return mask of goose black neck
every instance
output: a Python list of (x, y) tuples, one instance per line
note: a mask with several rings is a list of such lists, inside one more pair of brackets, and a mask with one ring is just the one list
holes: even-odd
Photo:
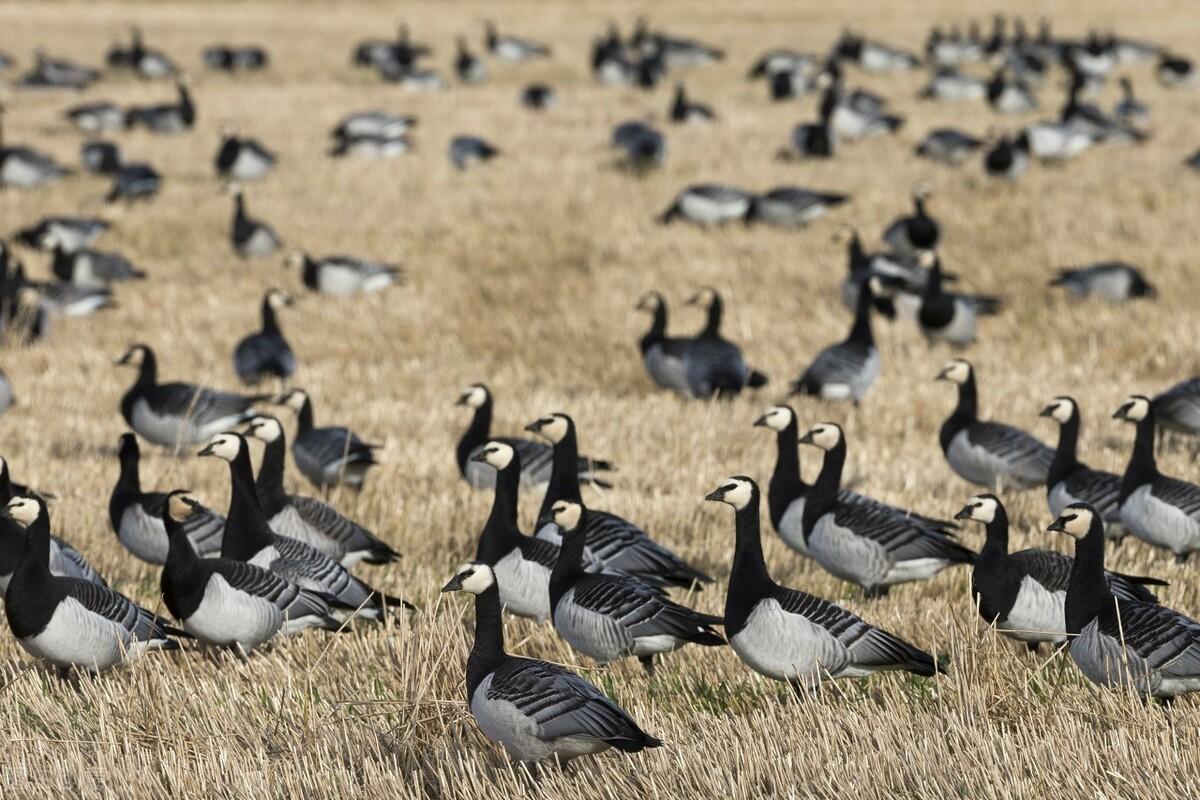
[(279, 437), (265, 443), (262, 460), (255, 483), (256, 492), (266, 519), (271, 519), (288, 505), (288, 497), (284, 489), (283, 481), (286, 457), (286, 441), (282, 432)]
[(273, 543), (273, 536), (258, 500), (248, 448), (242, 447), (230, 463), (231, 497), (226, 526), (226, 534), (222, 539), (221, 557), (245, 562)]
[(519, 457), (514, 449), (512, 461), (502, 469), (497, 472), (495, 482), (495, 491), (492, 508), (485, 528), (490, 528), (494, 525), (506, 527), (510, 530), (516, 530), (518, 523), (518, 509), (521, 468)]
[(1155, 416), (1152, 404), (1145, 418), (1137, 423), (1135, 442), (1131, 456), (1122, 480), (1120, 502), (1122, 502), (1139, 487), (1154, 480), (1159, 477), (1154, 450)]
[(1067, 420), (1061, 424), (1059, 438), (1047, 480), (1047, 487), (1052, 488), (1081, 467), (1077, 454), (1077, 445), (1080, 426), (1080, 417), (1078, 411), (1074, 409)]
[(461, 438), (456, 449), (456, 458), (461, 474), (466, 475), (468, 460), (472, 452), (486, 443), (489, 437), (493, 413), (493, 401), (489, 392), (482, 405), (475, 409), (471, 423)]
[(13, 634), (19, 638), (26, 638), (37, 634), (45, 629), (64, 594), (49, 570), (50, 546), (49, 519), (44, 505), (40, 510), (38, 516), (24, 531), (24, 551), (11, 577), (5, 599), (5, 613)]
[(485, 678), (505, 660), (503, 625), (501, 614), (501, 602), (497, 583), (493, 583), (489, 588), (475, 597), (476, 622), (474, 643), (468, 658), (466, 672), (468, 696), (468, 701)]
[(769, 484), (768, 507), (772, 522), (777, 528), (791, 503), (803, 495), (808, 487), (804, 484), (801, 476), (798, 437), (798, 424), (794, 414), (786, 427), (777, 433), (777, 457), (775, 467)]
[(1009, 540), (1009, 521), (1006, 509), (997, 504), (994, 518), (989, 522), (985, 524), (985, 542), (981, 552), (981, 557), (1007, 556), (1008, 552)]
[(50, 527), (48, 513), (43, 505), (36, 518), (25, 528), (25, 550), (14, 574), (14, 580), (19, 574), (25, 582), (22, 593), (31, 596), (35, 595), (28, 589), (48, 583), (51, 577), (49, 569), (50, 549)]
[(735, 511), (735, 546), (724, 611), (724, 619), (727, 636), (732, 636), (742, 629), (757, 603), (772, 592), (774, 585), (767, 570), (762, 550), (759, 511), (760, 500), (756, 493), (745, 507)]
[(1077, 634), (1107, 607), (1112, 605), (1113, 597), (1105, 579), (1104, 568), (1104, 537), (1103, 526), (1098, 516), (1094, 516), (1088, 533), (1076, 543), (1075, 554), (1065, 602), (1066, 628), (1068, 633)]
[(583, 567), (583, 554), (585, 549), (587, 516), (588, 512), (584, 510), (577, 527), (571, 532), (563, 531), (559, 554), (549, 580), (550, 605), (553, 610), (561, 598), (571, 587), (579, 577), (585, 574)]
[(305, 286), (311, 289), (315, 290), (319, 288), (319, 264), (307, 254), (303, 254), (303, 274), (302, 279)]
[(874, 343), (870, 315), (874, 297), (869, 280), (864, 280), (861, 284), (857, 300), (854, 322), (848, 337), (847, 341), (871, 347)]
[(923, 293), (924, 298), (928, 299), (939, 297), (942, 293), (943, 273), (939, 257), (935, 257), (933, 264), (930, 268), (927, 277)]
[(0, 504), (6, 504), (13, 498), (13, 492), (8, 464), (6, 460), (0, 459)]
[(651, 327), (640, 341), (640, 350), (644, 355), (652, 346), (661, 342), (666, 338), (666, 332), (668, 317), (668, 312), (664, 301), (659, 299), (654, 311)]
[(857, 231), (852, 232), (848, 245), (848, 260), (849, 271), (851, 276), (856, 276), (863, 272), (870, 267), (870, 263)]
[(306, 394), (303, 403), (297, 414), (298, 429), (298, 433), (304, 433), (313, 429), (314, 425), (314, 414), (311, 399)]
[(235, 220), (240, 223), (246, 222), (245, 206), (242, 193), (239, 191), (234, 195), (235, 215)]
[(805, 524), (806, 534), (810, 527), (807, 523), (808, 519), (815, 520), (835, 505), (842, 478), (847, 451), (844, 437), (839, 437), (837, 444), (825, 452), (821, 470), (810, 492), (805, 508)]
[(139, 369), (137, 384), (140, 386), (151, 386), (157, 384), (157, 365), (155, 353), (148, 349), (142, 350), (142, 360)]
[(268, 295), (263, 298), (261, 306), (262, 332), (270, 334), (279, 334), (280, 330), (277, 319), (276, 312), (271, 302), (272, 296)]
[(974, 422), (977, 418), (977, 391), (975, 375), (972, 369), (968, 375), (966, 381), (958, 385), (958, 400), (953, 416), (964, 422)]
[(561, 499), (580, 503), (581, 499), (578, 472), (578, 447), (574, 426), (570, 425), (566, 434), (562, 440), (553, 446), (552, 473), (542, 505), (539, 512), (539, 518), (547, 515), (555, 502)]
[(182, 523), (177, 522), (169, 517), (169, 502), (164, 506), (163, 521), (168, 539), (168, 551), (164, 566), (164, 576), (169, 572), (177, 585), (189, 581), (181, 580), (194, 573), (199, 565), (200, 561)]
[(723, 315), (723, 299), (714, 292), (708, 311), (706, 325), (702, 332), (702, 335), (712, 337), (718, 337)]

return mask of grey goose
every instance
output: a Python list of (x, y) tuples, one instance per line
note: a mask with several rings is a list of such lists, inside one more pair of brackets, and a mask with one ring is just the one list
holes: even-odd
[(53, 259), (51, 263), (51, 270), (58, 279), (82, 288), (108, 288), (111, 283), (145, 279), (148, 275), (121, 254), (96, 250), (89, 247), (83, 247), (69, 251), (64, 249), (55, 232), (51, 231), (45, 235), (53, 240)]
[(904, 125), (904, 118), (886, 113), (883, 106), (872, 97), (857, 90), (845, 93), (840, 79), (834, 79), (825, 89), (819, 108), (821, 119), (828, 119), (831, 130), (839, 137), (849, 140), (864, 139), (894, 133)]
[(125, 124), (127, 128), (141, 127), (153, 133), (166, 134), (178, 134), (186, 132), (193, 128), (196, 120), (196, 109), (185, 79), (180, 79), (176, 85), (177, 97), (176, 102), (145, 106), (130, 106), (125, 113)]
[(150, 79), (166, 78), (176, 74), (177, 69), (173, 62), (162, 52), (145, 46), (141, 29), (135, 25), (132, 29), (129, 47), (113, 46), (107, 56), (107, 62), (110, 67), (130, 70), (140, 77)]
[(267, 256), (282, 248), (282, 240), (269, 224), (250, 217), (246, 212), (244, 196), (240, 184), (233, 182), (227, 188), (234, 198), (234, 212), (231, 225), (230, 237), (232, 245), (236, 253), (243, 258)]
[(815, 122), (798, 124), (793, 128), (790, 139), (790, 147), (779, 152), (779, 158), (786, 160), (794, 158), (832, 158), (837, 150), (837, 135), (831, 123), (831, 118), (836, 109), (832, 104), (823, 104), (819, 110), (819, 119)]
[(314, 258), (304, 252), (294, 251), (286, 259), (286, 266), (300, 268), (302, 282), (308, 289), (322, 293), (342, 297), (376, 292), (394, 285), (403, 284), (405, 279), (403, 270), (396, 265), (345, 256), (336, 255)]
[[(107, 587), (106, 582), (82, 554), (59, 536), (50, 535), (48, 567), (53, 575), (76, 578)], [(6, 588), (26, 548), (27, 538), (22, 526), (10, 519), (0, 517), (0, 594)], [(11, 480), (7, 461), (0, 457), (0, 508), (16, 497), (31, 496), (35, 494), (27, 487), (14, 484)]]
[(977, 151), (984, 146), (984, 141), (954, 128), (937, 128), (930, 131), (917, 146), (915, 151), (916, 155), (934, 161), (952, 166), (959, 166)]
[(242, 338), (235, 347), (233, 354), (234, 369), (243, 384), (254, 386), (266, 379), (277, 378), (285, 387), (297, 368), (296, 358), (278, 323), (277, 312), (292, 305), (293, 301), (289, 295), (279, 289), (271, 288), (265, 293), (260, 305), (261, 329)]
[(40, 89), (85, 89), (100, 78), (100, 72), (93, 68), (80, 65), (66, 59), (53, 57), (39, 49), (35, 51), (35, 65), (23, 75), (18, 84), (21, 88)]
[(660, 166), (664, 163), (667, 152), (667, 143), (662, 133), (648, 123), (634, 120), (621, 123), (614, 128), (611, 141), (614, 148), (621, 150), (623, 154), (620, 165), (636, 172), (642, 172)]
[(1020, 75), (1010, 75), (1009, 70), (1002, 68), (996, 71), (986, 86), (986, 99), (991, 108), (997, 112), (1007, 114), (1020, 114), (1035, 111), (1038, 107), (1037, 99)]
[(979, 78), (960, 71), (956, 67), (940, 66), (934, 70), (925, 86), (918, 93), (918, 98), (925, 99), (950, 101), (981, 100), (987, 96), (988, 84)]
[(684, 362), (685, 355), (693, 339), (667, 336), (668, 310), (665, 298), (658, 291), (651, 291), (642, 296), (635, 307), (636, 310), (648, 312), (652, 315), (651, 328), (639, 339), (639, 346), (646, 372), (657, 386), (677, 392), (686, 396), (691, 394)]
[(790, 385), (790, 393), (815, 396), (827, 400), (851, 400), (855, 405), (859, 404), (880, 373), (880, 358), (872, 332), (871, 313), (875, 300), (873, 286), (879, 280), (874, 277), (865, 279), (859, 288), (854, 319), (850, 332), (844, 340), (824, 348), (800, 376)]
[(237, 45), (218, 44), (205, 47), (201, 53), (202, 60), (209, 69), (233, 73), (244, 71), (259, 71), (265, 69), (269, 63), (269, 56), (266, 50), (261, 47), (253, 45)]
[(1003, 301), (996, 296), (947, 292), (943, 287), (945, 279), (940, 257), (931, 251), (924, 251), (918, 260), (919, 265), (929, 269), (920, 296), (920, 304), (917, 316), (918, 325), (926, 340), (932, 343), (944, 342), (959, 348), (966, 347), (974, 342), (979, 317), (998, 314), (1003, 308)]
[(0, 105), (0, 186), (19, 188), (30, 188), (50, 184), (70, 174), (71, 170), (60, 165), (51, 157), (30, 147), (6, 144), (3, 131), (4, 106)]
[(158, 194), (162, 184), (162, 176), (153, 166), (143, 163), (123, 164), (112, 174), (112, 186), (105, 197), (105, 202), (110, 204), (122, 201), (129, 203), (140, 200), (147, 200)]
[(779, 227), (802, 227), (825, 215), (831, 210), (847, 202), (850, 197), (842, 194), (815, 191), (793, 186), (785, 186), (772, 189), (762, 194), (754, 196), (745, 218), (748, 223), (759, 222)]
[(1102, 517), (1108, 538), (1120, 541), (1126, 534), (1121, 522), (1119, 501), (1121, 477), (1112, 473), (1091, 469), (1078, 460), (1077, 447), (1081, 418), (1077, 402), (1067, 395), (1054, 398), (1039, 414), (1051, 418), (1060, 425), (1059, 439), (1046, 481), (1048, 506), (1052, 515), (1057, 516), (1069, 505), (1083, 501), (1093, 506)]
[(373, 453), (383, 445), (367, 443), (351, 430), (342, 426), (315, 427), (312, 400), (303, 389), (292, 389), (272, 399), (275, 404), (289, 406), (297, 415), (297, 431), (292, 447), (293, 458), (299, 471), (313, 484), (323, 490), (344, 484), (355, 491), (361, 491), (367, 473), (377, 462)]
[(25, 245), (51, 251), (57, 246), (68, 252), (76, 251), (92, 244), (111, 227), (108, 221), (99, 218), (52, 216), (43, 218), (38, 222), (16, 232), (15, 239)]
[(745, 220), (753, 202), (753, 196), (743, 190), (719, 184), (706, 183), (689, 186), (677, 195), (671, 206), (659, 215), (658, 221), (663, 224), (668, 224), (678, 219), (682, 219), (704, 227)]
[(471, 166), (489, 161), (500, 154), (500, 150), (490, 143), (483, 139), (475, 136), (460, 135), (452, 138), (448, 150), (448, 154), (451, 162), (458, 170), (464, 170)]
[(488, 52), (494, 57), (507, 62), (517, 63), (547, 57), (551, 54), (550, 48), (542, 43), (509, 35), (501, 35), (492, 21), (488, 20), (485, 24), (485, 41)]
[(405, 136), (384, 136), (372, 134), (355, 134), (335, 138), (333, 147), (327, 153), (332, 157), (338, 158), (347, 156), (365, 159), (385, 159), (397, 157), (413, 151), (413, 143)]
[(1056, 277), (1050, 281), (1050, 285), (1063, 288), (1067, 293), (1075, 297), (1095, 297), (1114, 303), (1145, 297), (1153, 298), (1157, 291), (1144, 277), (1138, 268), (1125, 262), (1111, 261), (1096, 263), (1081, 267), (1059, 269)]
[(64, 112), (64, 116), (81, 132), (90, 134), (115, 132), (124, 129), (126, 121), (124, 110), (110, 102), (93, 102), (70, 107)]
[(1001, 135), (985, 154), (983, 164), (985, 175), (996, 178), (1003, 178), (1014, 181), (1024, 175), (1029, 165), (1030, 146), (1028, 134), (1022, 131), (1014, 138), (1007, 135)]
[(277, 161), (275, 154), (254, 139), (239, 136), (236, 129), (227, 128), (222, 131), (222, 139), (214, 159), (214, 165), (217, 176), (222, 179), (242, 181), (260, 179), (272, 171)]
[(1193, 435), (1200, 434), (1200, 377), (1193, 377), (1179, 383), (1156, 395), (1152, 400), (1157, 424), (1161, 430), (1168, 430)]
[(330, 134), (335, 139), (351, 139), (367, 136), (385, 138), (401, 137), (410, 132), (417, 124), (417, 117), (376, 110), (351, 113), (343, 118)]
[(115, 143), (104, 140), (89, 140), (84, 142), (80, 149), (80, 162), (83, 169), (88, 172), (97, 175), (112, 175), (120, 169), (123, 159), (120, 149)]

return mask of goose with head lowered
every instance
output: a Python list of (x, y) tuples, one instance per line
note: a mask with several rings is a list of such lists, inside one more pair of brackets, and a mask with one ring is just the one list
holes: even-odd
[(929, 654), (870, 624), (836, 604), (775, 583), (767, 571), (761, 544), (759, 487), (747, 476), (732, 476), (723, 482), (704, 499), (729, 505), (735, 510), (735, 547), (724, 612), (724, 629), (731, 648), (750, 669), (773, 680), (788, 682), (799, 697), (818, 686), (822, 680), (861, 677), (883, 671), (903, 670), (927, 677), (944, 671)]
[(179, 649), (179, 644), (172, 636), (186, 635), (170, 626), (166, 621), (105, 586), (81, 578), (56, 576), (50, 571), (51, 543), (49, 519), (44, 500), (39, 497), (21, 496), (10, 499), (0, 514), (25, 528), (26, 548), (5, 589), (5, 612), (10, 628), (21, 647), (32, 655), (64, 669), (76, 668), (99, 672), (136, 659), (151, 650)]
[(879, 506), (844, 502), (838, 499), (847, 450), (844, 432), (835, 423), (822, 423), (809, 430), (798, 442), (825, 450), (821, 471), (806, 500), (802, 522), (810, 557), (835, 576), (860, 586), (867, 597), (882, 597), (895, 585), (932, 578), (944, 569), (973, 562), (975, 554), (946, 535), (945, 531)]
[(958, 399), (955, 409), (942, 425), (939, 434), (939, 442), (947, 462), (953, 471), (962, 478), (992, 491), (1019, 490), (1045, 486), (1054, 458), (1054, 451), (1027, 432), (1009, 425), (978, 419), (975, 370), (969, 361), (954, 358), (945, 364), (935, 379), (957, 384)]
[(1071, 635), (1070, 652), (1072, 659), (1084, 675), (1097, 684), (1114, 688), (1126, 686), (1139, 693), (1169, 701), (1177, 696), (1200, 690), (1200, 623), (1172, 609), (1153, 603), (1116, 597), (1105, 580), (1104, 557), (1104, 525), (1098, 514), (1088, 504), (1072, 504), (1047, 530), (1063, 533), (1075, 539), (1075, 556), (1066, 596), (1065, 609), (1067, 632)]
[(234, 349), (233, 360), (235, 371), (243, 384), (254, 386), (267, 378), (276, 378), (285, 386), (296, 370), (296, 358), (278, 323), (277, 312), (292, 305), (292, 298), (280, 289), (271, 288), (264, 294), (261, 304), (261, 329), (241, 339)]
[(1070, 396), (1055, 397), (1041, 412), (1040, 416), (1051, 418), (1060, 425), (1059, 439), (1049, 471), (1046, 486), (1050, 513), (1057, 517), (1069, 504), (1085, 502), (1093, 506), (1100, 514), (1105, 524), (1106, 537), (1119, 541), (1126, 535), (1121, 523), (1119, 498), (1121, 486), (1121, 477), (1109, 472), (1091, 469), (1078, 460), (1077, 447), (1081, 418), (1077, 402)]
[(159, 383), (155, 352), (147, 344), (134, 344), (115, 363), (122, 366), (132, 366), (138, 368), (138, 377), (123, 397), (120, 406), (122, 416), (130, 427), (145, 439), (160, 446), (178, 449), (185, 445), (207, 440), (217, 433), (232, 428), (254, 416), (254, 403), (270, 399), (270, 395), (248, 396), (218, 391), (194, 384), (181, 382)]
[(815, 191), (795, 186), (785, 186), (775, 188), (754, 197), (746, 216), (746, 223), (759, 222), (778, 227), (789, 228), (797, 228), (802, 227), (822, 217), (832, 209), (845, 203), (850, 199), (848, 195)]
[(227, 180), (255, 180), (266, 176), (275, 166), (278, 157), (255, 139), (241, 137), (235, 128), (224, 128), (221, 133), (222, 139), (214, 159), (214, 166), (218, 177)]
[(1028, 171), (1030, 147), (1028, 135), (1022, 132), (1014, 138), (1002, 134), (985, 153), (983, 162), (984, 174), (994, 178), (1003, 178), (1014, 182)]
[(15, 235), (17, 241), (27, 246), (51, 251), (57, 246), (68, 252), (72, 252), (91, 245), (111, 227), (109, 222), (100, 218), (80, 217), (53, 216), (43, 218), (36, 223), (19, 230)]
[[(678, 556), (649, 537), (641, 528), (614, 514), (593, 510), (588, 514), (585, 543), (588, 555), (608, 570), (632, 575), (654, 586), (677, 586), (686, 588), (701, 583), (711, 582), (711, 578), (688, 564)], [(546, 516), (557, 500), (581, 501), (578, 467), (579, 461), (576, 429), (572, 418), (562, 412), (541, 417), (525, 428), (553, 444), (553, 470), (539, 513), (539, 519)], [(558, 525), (551, 523), (540, 523), (535, 536), (561, 545), (562, 535)]]
[(188, 88), (188, 80), (180, 79), (177, 83), (177, 102), (146, 106), (136, 106), (128, 108), (125, 113), (125, 124), (127, 128), (142, 127), (153, 133), (168, 134), (184, 133), (194, 126), (196, 119), (196, 109)]
[(53, 158), (30, 147), (7, 145), (4, 141), (2, 124), (5, 111), (4, 106), (0, 104), (0, 186), (9, 186), (19, 188), (29, 188), (50, 184), (70, 174), (70, 170), (58, 164)]
[(243, 258), (267, 256), (282, 248), (282, 241), (271, 225), (247, 215), (243, 192), (238, 182), (229, 183), (228, 190), (234, 197), (234, 210), (230, 232), (230, 238), (234, 251)]
[(301, 281), (308, 289), (325, 294), (342, 297), (373, 293), (394, 285), (402, 285), (405, 280), (403, 269), (395, 265), (352, 257), (336, 255), (314, 258), (302, 251), (293, 251), (286, 257), (285, 266), (301, 268)]
[(43, 247), (48, 245), (53, 252), (51, 270), (58, 279), (82, 288), (108, 288), (113, 282), (144, 280), (148, 274), (135, 266), (131, 261), (117, 253), (101, 251), (86, 247), (69, 250), (64, 248), (57, 232), (49, 231), (44, 235), (50, 240), (41, 243)]
[[(58, 536), (50, 535), (48, 566), (51, 573), (58, 576), (76, 578), (103, 586), (107, 586), (106, 582), (80, 552)], [(0, 516), (0, 595), (5, 590), (21, 559), (26, 547), (27, 537), (23, 526), (13, 520)], [(16, 497), (36, 495), (26, 487), (13, 484), (10, 479), (7, 461), (0, 456), (0, 508)]]
[(361, 562), (375, 565), (392, 563), (400, 558), (400, 554), (367, 529), (344, 516), (330, 505), (313, 498), (286, 493), (283, 481), (286, 459), (286, 437), (281, 423), (273, 416), (255, 416), (248, 424), (245, 434), (263, 442), (265, 447), (255, 484), (260, 503), (271, 530), (283, 536), (298, 540), (310, 545), (349, 569)]
[(669, 207), (659, 215), (658, 222), (665, 225), (680, 219), (705, 227), (745, 220), (753, 202), (753, 196), (747, 192), (737, 188), (713, 183), (691, 185), (680, 192)]
[(499, 155), (501, 151), (495, 146), (480, 137), (468, 135), (460, 135), (453, 138), (449, 144), (448, 155), (451, 162), (457, 169), (464, 170), (476, 164), (481, 164), (489, 161)]
[[(986, 539), (973, 567), (971, 589), (972, 599), (985, 623), (996, 626), (998, 632), (1017, 641), (1024, 642), (1029, 650), (1036, 651), (1042, 643), (1061, 644), (1067, 641), (1065, 606), (1073, 562), (1070, 557), (1053, 550), (1029, 549), (1009, 553), (1009, 521), (1006, 509), (995, 495), (983, 494), (972, 497), (955, 518), (984, 524)], [(1105, 571), (1104, 579), (1111, 591), (1121, 599), (1157, 603), (1157, 597), (1145, 586), (1166, 586), (1166, 581)]]
[(734, 397), (745, 388), (760, 388), (768, 383), (768, 377), (747, 364), (739, 347), (722, 336), (720, 331), (724, 309), (724, 300), (715, 288), (705, 287), (692, 296), (687, 305), (707, 307), (706, 323), (699, 333), (690, 339), (682, 358), (683, 371), (688, 388), (688, 395), (695, 398)]
[(883, 233), (883, 240), (897, 252), (914, 259), (920, 251), (935, 250), (940, 243), (941, 233), (940, 223), (927, 212), (926, 203), (930, 193), (927, 187), (921, 186), (913, 191), (914, 210), (912, 214), (900, 217), (893, 221)]
[(80, 159), (81, 165), (86, 171), (96, 175), (111, 175), (119, 169), (123, 159), (120, 149), (115, 143), (103, 140), (88, 140), (82, 145), (80, 151)]
[(162, 175), (152, 166), (145, 163), (135, 163), (131, 164), (123, 164), (112, 174), (112, 184), (104, 199), (105, 203), (112, 204), (122, 200), (131, 204), (135, 201), (152, 199), (161, 189)]
[(1050, 282), (1051, 286), (1061, 287), (1074, 297), (1097, 297), (1110, 302), (1116, 303), (1139, 298), (1153, 298), (1156, 294), (1155, 288), (1145, 278), (1137, 267), (1121, 261), (1097, 262), (1080, 268), (1060, 268), (1056, 277)]
[(110, 102), (91, 102), (70, 107), (63, 114), (75, 127), (80, 132), (91, 134), (116, 132), (125, 128), (126, 123), (124, 110)]
[(915, 154), (927, 159), (952, 166), (959, 166), (985, 145), (985, 141), (953, 128), (938, 128), (931, 131), (916, 147)]
[[(851, 400), (857, 406), (880, 374), (880, 358), (873, 336), (870, 317), (875, 300), (873, 285), (878, 287), (878, 278), (870, 277), (863, 282), (859, 289), (854, 321), (847, 338), (822, 350), (789, 389), (792, 394), (812, 395), (828, 400)], [(890, 303), (881, 309), (885, 312), (891, 308)]]
[(1169, 550), (1174, 553), (1177, 563), (1185, 563), (1192, 552), (1200, 550), (1200, 486), (1163, 475), (1159, 472), (1154, 451), (1156, 422), (1157, 415), (1154, 403), (1144, 395), (1133, 395), (1120, 405), (1113, 417), (1136, 424), (1136, 437), (1131, 456), (1121, 481), (1119, 500), (1121, 524), (1130, 534), (1153, 546)]
[(351, 430), (343, 426), (315, 427), (312, 400), (303, 389), (292, 389), (274, 398), (273, 403), (291, 408), (297, 415), (297, 432), (292, 447), (292, 453), (297, 467), (308, 480), (322, 490), (341, 485), (361, 492), (369, 468), (377, 464), (374, 454), (382, 445), (367, 443)]
[(576, 757), (598, 753), (613, 747), (630, 754), (663, 744), (642, 730), (622, 708), (587, 681), (563, 667), (543, 661), (512, 656), (505, 652), (501, 600), (497, 578), (491, 567), (481, 562), (468, 562), (460, 566), (441, 592), (462, 591), (475, 595), (475, 636), (466, 667), (466, 685), (469, 710), (486, 737), (502, 746), (511, 757), (530, 766), (549, 759), (565, 764)]
[[(526, 489), (543, 486), (550, 481), (553, 464), (553, 448), (541, 441), (520, 437), (493, 437), (491, 431), (494, 403), (493, 395), (485, 384), (478, 383), (469, 385), (461, 394), (455, 404), (474, 409), (472, 421), (456, 446), (456, 459), (462, 477), (473, 487), (479, 489), (493, 488), (497, 471), (491, 466), (485, 465), (474, 458), (488, 444), (502, 443), (516, 450), (520, 458), (521, 487)], [(578, 469), (580, 480), (605, 488), (611, 488), (611, 484), (597, 477), (597, 473), (615, 470), (611, 462), (580, 455)]]

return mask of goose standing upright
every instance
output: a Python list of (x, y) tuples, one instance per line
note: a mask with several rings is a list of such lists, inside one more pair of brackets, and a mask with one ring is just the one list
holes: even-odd
[(309, 394), (300, 389), (292, 389), (275, 398), (272, 402), (290, 407), (297, 414), (297, 433), (292, 446), (293, 457), (300, 472), (317, 487), (324, 490), (343, 484), (356, 491), (361, 491), (369, 469), (378, 463), (373, 453), (383, 445), (366, 443), (348, 428), (341, 426), (315, 427), (312, 404)]
[(487, 67), (483, 60), (474, 55), (468, 47), (464, 37), (460, 36), (456, 38), (457, 52), (455, 63), (455, 72), (460, 81), (467, 84), (476, 84), (483, 83), (487, 78)]
[(690, 395), (697, 398), (737, 396), (745, 387), (760, 388), (768, 382), (768, 377), (747, 365), (738, 346), (722, 337), (720, 331), (725, 303), (715, 288), (705, 287), (699, 291), (688, 301), (688, 305), (707, 305), (707, 318), (705, 326), (690, 342), (683, 356), (683, 367)]
[(652, 316), (651, 328), (639, 339), (639, 348), (642, 354), (643, 362), (647, 372), (656, 385), (686, 395), (690, 393), (684, 362), (685, 354), (692, 340), (666, 336), (668, 311), (665, 299), (658, 291), (651, 291), (642, 296), (634, 309), (649, 312)]
[(875, 298), (872, 284), (878, 285), (876, 277), (866, 278), (859, 289), (854, 321), (847, 339), (823, 349), (790, 388), (790, 394), (814, 395), (827, 400), (851, 399), (857, 407), (880, 373), (880, 357), (874, 341), (870, 317)]
[(1127, 534), (1121, 524), (1119, 499), (1122, 479), (1113, 473), (1091, 469), (1077, 459), (1077, 446), (1081, 417), (1076, 401), (1067, 395), (1054, 398), (1041, 412), (1040, 416), (1053, 418), (1060, 426), (1059, 439), (1047, 478), (1047, 497), (1050, 513), (1057, 518), (1068, 505), (1080, 502), (1091, 504), (1101, 516), (1105, 524), (1106, 535), (1109, 539), (1120, 540)]
[[(106, 582), (80, 552), (58, 536), (51, 535), (48, 565), (52, 575), (76, 578), (107, 587)], [(0, 595), (5, 590), (26, 549), (27, 537), (23, 526), (12, 520), (0, 515)], [(0, 508), (16, 497), (33, 496), (33, 492), (24, 486), (19, 486), (11, 482), (7, 461), (0, 456)]]
[(1002, 299), (987, 295), (971, 295), (946, 292), (943, 288), (944, 277), (940, 257), (927, 250), (919, 259), (920, 265), (930, 268), (921, 294), (918, 315), (918, 325), (929, 343), (944, 342), (960, 348), (968, 346), (974, 342), (978, 317), (998, 314), (1003, 306)]
[(272, 227), (266, 223), (248, 216), (246, 212), (243, 193), (239, 184), (233, 183), (228, 187), (234, 198), (234, 212), (232, 220), (230, 236), (232, 245), (236, 253), (243, 258), (271, 255), (282, 247), (282, 241)]
[(676, 92), (670, 110), (670, 119), (676, 123), (701, 123), (710, 122), (716, 119), (716, 115), (710, 106), (690, 101), (683, 84), (679, 83), (676, 87)]
[(892, 222), (883, 234), (883, 240), (896, 251), (910, 258), (916, 258), (918, 251), (935, 250), (940, 242), (941, 227), (937, 220), (928, 214), (926, 207), (926, 201), (930, 193), (926, 187), (919, 187), (913, 191), (914, 211), (912, 215), (901, 217)]
[(281, 330), (277, 318), (277, 311), (292, 305), (292, 298), (281, 290), (273, 288), (267, 290), (261, 303), (261, 330), (242, 338), (234, 348), (233, 359), (235, 371), (243, 384), (255, 386), (265, 378), (270, 377), (278, 378), (285, 388), (296, 369), (296, 358)]

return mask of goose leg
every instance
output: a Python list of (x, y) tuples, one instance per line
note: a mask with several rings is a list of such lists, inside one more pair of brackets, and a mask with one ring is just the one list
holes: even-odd
[(1040, 642), (1032, 642), (1026, 642), (1026, 647), (1028, 652), (1036, 654), (1040, 652), (1041, 646)]
[(653, 655), (645, 655), (637, 657), (647, 675), (652, 678), (655, 673), (655, 663)]
[(863, 592), (864, 598), (869, 599), (878, 599), (887, 596), (890, 590), (890, 586), (871, 586), (869, 587), (864, 587)]

